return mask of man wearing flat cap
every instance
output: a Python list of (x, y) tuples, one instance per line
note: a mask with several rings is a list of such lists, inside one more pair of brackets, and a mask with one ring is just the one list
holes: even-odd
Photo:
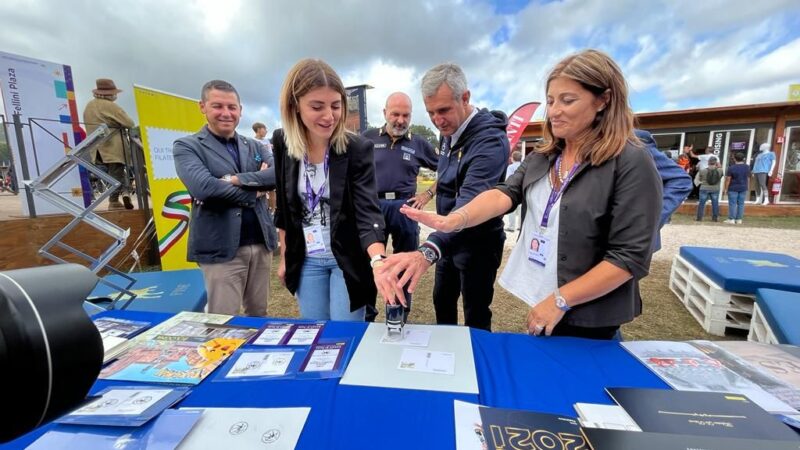
[[(101, 78), (96, 80), (96, 88), (92, 91), (95, 97), (86, 106), (83, 117), (88, 134), (92, 134), (101, 124), (106, 124), (114, 135), (100, 146), (92, 156), (93, 163), (106, 165), (109, 175), (124, 184), (126, 167), (125, 146), (121, 131), (135, 126), (134, 122), (125, 112), (122, 108), (114, 103), (120, 90), (116, 86), (113, 80)], [(132, 209), (133, 205), (127, 192), (123, 193), (124, 206), (119, 200), (121, 188), (114, 191), (109, 198), (109, 210), (120, 209)]]

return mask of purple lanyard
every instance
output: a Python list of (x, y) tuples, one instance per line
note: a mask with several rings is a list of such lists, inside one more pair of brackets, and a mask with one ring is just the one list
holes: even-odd
[(329, 150), (326, 149), (323, 165), (325, 177), (318, 193), (315, 194), (312, 187), (308, 170), (309, 164), (308, 155), (304, 154), (304, 163), (306, 187), (307, 199), (309, 211), (312, 215), (315, 209), (319, 204), (323, 196), (328, 175), (328, 168)]
[[(571, 169), (566, 178), (562, 183), (559, 189), (557, 191), (553, 185), (542, 218), (540, 226), (543, 228), (547, 228), (551, 210), (571, 181), (579, 165), (576, 161)], [(560, 165), (562, 157), (560, 154), (556, 162), (557, 169), (560, 173)]]

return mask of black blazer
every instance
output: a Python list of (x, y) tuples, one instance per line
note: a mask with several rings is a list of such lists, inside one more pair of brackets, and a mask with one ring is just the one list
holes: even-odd
[[(653, 249), (652, 242), (658, 227), (662, 201), (662, 183), (652, 158), (646, 149), (627, 144), (621, 154), (596, 167), (584, 162), (580, 166), (561, 198), (557, 255), (557, 284), (561, 286), (583, 275), (600, 262), (606, 261), (631, 273), (633, 278), (605, 295), (575, 307), (565, 314), (563, 322), (571, 325), (587, 327), (616, 326), (630, 321), (641, 313), (641, 299), (637, 281), (648, 274)], [(521, 204), (524, 222), (528, 206), (524, 196), (530, 186), (547, 175), (557, 155), (533, 153), (528, 155), (517, 170), (502, 184), (496, 187), (512, 199), (512, 210)]]
[[(331, 250), (344, 274), (352, 311), (374, 301), (377, 293), (366, 249), (375, 242), (384, 242), (384, 221), (378, 202), (373, 156), (373, 142), (349, 133), (346, 152), (342, 154), (331, 153), (329, 157), (330, 209), (331, 221)], [(303, 208), (297, 187), (301, 162), (288, 155), (282, 128), (273, 133), (273, 150), (275, 163), (277, 191), (275, 218), (276, 227), (285, 231), (286, 286), (293, 295), (297, 290), (306, 252), (302, 223)]]

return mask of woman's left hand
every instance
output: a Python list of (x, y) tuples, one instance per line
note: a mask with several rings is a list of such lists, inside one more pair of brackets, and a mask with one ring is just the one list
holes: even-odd
[(432, 228), (438, 231), (447, 232), (452, 232), (458, 227), (459, 223), (462, 219), (460, 216), (454, 215), (443, 216), (417, 209), (407, 205), (401, 205), (400, 212), (409, 218), (422, 224)]
[(556, 306), (554, 295), (550, 295), (542, 301), (530, 309), (527, 318), (527, 323), (528, 333), (535, 336), (542, 335), (550, 336), (553, 330), (563, 317), (565, 312), (560, 309)]

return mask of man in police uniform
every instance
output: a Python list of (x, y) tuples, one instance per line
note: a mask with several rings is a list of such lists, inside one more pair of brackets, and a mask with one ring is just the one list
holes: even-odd
[[(409, 96), (401, 92), (395, 92), (388, 97), (383, 111), (386, 122), (383, 127), (366, 131), (363, 135), (374, 143), (374, 155), (379, 201), (386, 225), (386, 236), (391, 235), (393, 251), (395, 253), (417, 250), (419, 243), (419, 225), (399, 212), (400, 208), (405, 202), (417, 209), (423, 208), (435, 195), (436, 184), (417, 194), (417, 177), (420, 166), (433, 170), (437, 169), (438, 157), (432, 145), (425, 139), (409, 132), (412, 104)], [(411, 295), (406, 291), (406, 315), (410, 309)]]

